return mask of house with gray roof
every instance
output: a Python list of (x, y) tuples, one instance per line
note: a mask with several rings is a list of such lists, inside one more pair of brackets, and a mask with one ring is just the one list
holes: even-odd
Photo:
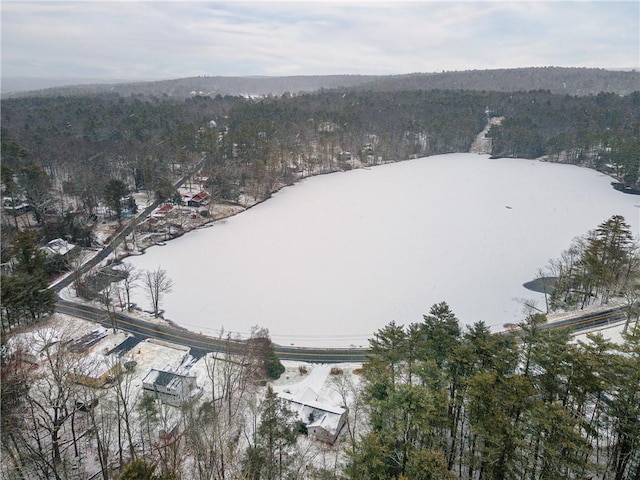
[(194, 400), (200, 397), (203, 393), (203, 389), (197, 385), (196, 377), (167, 371), (152, 369), (143, 380), (143, 391), (148, 394), (152, 395), (163, 403), (174, 406), (179, 406), (186, 402)]
[(287, 392), (277, 394), (281, 399), (288, 401), (290, 410), (295, 413), (300, 421), (306, 426), (309, 437), (331, 444), (334, 444), (346, 422), (347, 410), (346, 408), (331, 405), (318, 401), (318, 394), (309, 387), (303, 394), (295, 397)]

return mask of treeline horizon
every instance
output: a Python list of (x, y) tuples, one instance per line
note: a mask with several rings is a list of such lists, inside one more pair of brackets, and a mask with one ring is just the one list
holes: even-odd
[[(184, 78), (149, 80), (111, 80), (102, 82), (98, 79), (66, 79), (66, 85), (47, 86), (46, 79), (22, 78), (3, 78), (3, 98), (29, 96), (63, 96), (114, 93), (123, 96), (142, 94), (161, 97), (168, 96), (182, 100), (196, 94), (211, 96), (224, 95), (266, 96), (271, 95), (310, 93), (325, 89), (356, 88), (379, 91), (420, 90), (443, 89), (513, 92), (535, 90), (548, 90), (554, 93), (581, 96), (607, 92), (625, 95), (637, 90), (640, 74), (635, 68), (623, 69), (547, 66), (498, 69), (446, 70), (436, 72), (418, 72), (381, 75), (347, 74), (317, 74), (286, 76), (226, 76), (204, 75)], [(60, 85), (63, 79), (51, 79)]]

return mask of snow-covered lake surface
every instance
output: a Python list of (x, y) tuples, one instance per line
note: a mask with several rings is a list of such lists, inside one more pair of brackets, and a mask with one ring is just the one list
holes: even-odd
[[(447, 301), (464, 326), (483, 319), (496, 332), (505, 324), (523, 319), (522, 299), (534, 299), (543, 309), (544, 297), (521, 287), (570, 245), (571, 239), (586, 232), (616, 213), (624, 216), (637, 236), (640, 225), (640, 198), (615, 191), (610, 185), (611, 178), (587, 168), (517, 159), (493, 159), (477, 154), (450, 154), (311, 178), (280, 191), (271, 199), (243, 213), (148, 250), (144, 255), (126, 259), (138, 268), (155, 269), (160, 265), (174, 282), (173, 292), (164, 296), (160, 306), (166, 310), (165, 317), (193, 330), (217, 336), (219, 329), (247, 334), (254, 325), (268, 328), (274, 341), (281, 344), (338, 346), (365, 345), (372, 334), (392, 320), (402, 325), (421, 321), (434, 302)], [(149, 303), (141, 287), (135, 292), (135, 300), (147, 309)]]

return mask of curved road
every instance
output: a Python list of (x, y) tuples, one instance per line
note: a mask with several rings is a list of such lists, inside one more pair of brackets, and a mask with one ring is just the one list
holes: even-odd
[[(98, 323), (108, 328), (115, 326), (119, 329), (143, 337), (150, 337), (186, 346), (206, 352), (219, 352), (242, 353), (252, 346), (250, 341), (210, 337), (178, 327), (150, 322), (118, 312), (108, 312), (100, 308), (59, 299), (57, 303), (57, 312), (73, 316)], [(367, 362), (368, 349), (334, 348), (312, 348), (279, 346), (274, 344), (276, 353), (281, 360), (293, 360), (320, 363)]]
[[(117, 328), (142, 337), (151, 337), (209, 352), (244, 352), (251, 346), (250, 342), (239, 340), (230, 340), (222, 338), (215, 338), (195, 333), (183, 328), (153, 323), (117, 312), (111, 313), (99, 308), (58, 298), (55, 309), (61, 313), (70, 315), (101, 324), (109, 328), (113, 327), (112, 318), (116, 322)], [(277, 355), (282, 359), (320, 363), (363, 362), (367, 360), (368, 349), (287, 347), (274, 345)], [(160, 201), (155, 201), (136, 216), (116, 235), (112, 241), (81, 267), (81, 272), (85, 273), (107, 258), (123, 240), (144, 219), (159, 205)], [(73, 282), (74, 275), (70, 273), (51, 286), (57, 294)], [(192, 172), (199, 171), (205, 160), (204, 156), (193, 168)], [(182, 185), (189, 175), (185, 175), (173, 185), (177, 188)]]
[[(251, 341), (209, 337), (180, 327), (151, 322), (118, 312), (108, 312), (100, 308), (59, 299), (56, 306), (58, 312), (98, 323), (108, 328), (115, 326), (119, 329), (141, 337), (158, 339), (182, 345), (202, 351), (213, 352), (245, 353), (251, 346)], [(280, 359), (320, 363), (366, 362), (371, 351), (364, 348), (311, 348), (274, 345), (275, 350)], [(599, 312), (586, 314), (556, 322), (545, 324), (540, 328), (549, 329), (570, 328), (574, 333), (599, 326), (611, 325), (625, 321), (626, 317), (620, 308), (611, 308)]]

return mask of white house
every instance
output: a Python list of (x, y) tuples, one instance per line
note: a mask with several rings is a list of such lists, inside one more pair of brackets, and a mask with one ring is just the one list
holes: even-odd
[(310, 437), (331, 444), (335, 443), (346, 421), (347, 412), (346, 408), (329, 405), (318, 401), (318, 394), (309, 387), (302, 395), (295, 397), (288, 393), (280, 393), (279, 397), (289, 402), (290, 409), (296, 414), (298, 418), (306, 427)]
[(45, 246), (41, 247), (41, 250), (48, 256), (58, 255), (65, 256), (76, 248), (76, 245), (70, 243), (60, 238), (49, 241)]
[(152, 369), (146, 376), (143, 381), (143, 389), (146, 393), (151, 394), (163, 403), (174, 406), (178, 406), (185, 402), (197, 399), (203, 393), (203, 389), (197, 385), (195, 376), (184, 375), (167, 371)]

